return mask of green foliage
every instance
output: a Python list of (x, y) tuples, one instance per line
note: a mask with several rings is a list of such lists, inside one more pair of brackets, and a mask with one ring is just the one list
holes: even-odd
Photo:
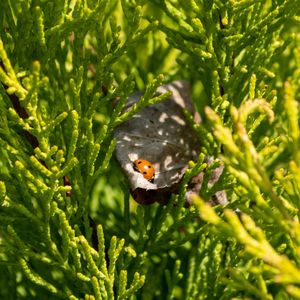
[[(0, 268), (0, 299), (285, 299), (300, 299), (300, 241), (299, 204), (300, 194), (299, 119), (300, 39), (299, 35), (300, 7), (297, 0), (251, 0), (229, 1), (173, 0), (161, 1), (127, 0), (17, 1), (3, 0), (0, 4)], [(169, 94), (155, 96), (156, 87), (176, 79), (186, 79), (191, 82), (194, 102), (203, 120), (203, 124), (197, 125), (186, 111), (186, 116), (203, 146), (197, 162), (191, 162), (182, 182), (179, 195), (174, 195), (167, 205), (139, 206), (130, 197), (127, 182), (113, 156), (116, 142), (113, 137), (114, 128), (148, 105), (163, 101)], [(190, 178), (206, 169), (201, 195), (194, 195), (194, 205), (188, 208), (183, 205)], [(203, 161), (206, 155), (221, 159), (226, 167), (220, 179), (212, 188), (208, 183), (209, 175), (221, 162), (217, 159), (209, 166)], [(205, 203), (215, 192), (225, 188), (229, 202), (226, 208), (220, 206), (212, 207)], [(136, 90), (146, 90), (139, 102), (126, 113), (122, 110), (129, 95)]]

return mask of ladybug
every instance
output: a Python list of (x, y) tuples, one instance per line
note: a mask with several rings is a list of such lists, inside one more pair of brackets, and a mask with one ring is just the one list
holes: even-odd
[(148, 161), (144, 159), (138, 159), (133, 162), (133, 166), (134, 170), (140, 172), (146, 180), (147, 180), (152, 183), (154, 182), (155, 170), (152, 164)]

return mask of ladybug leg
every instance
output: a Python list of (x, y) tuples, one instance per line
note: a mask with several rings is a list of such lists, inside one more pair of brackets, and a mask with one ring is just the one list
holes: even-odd
[(149, 182), (154, 183), (154, 177), (150, 180), (149, 181)]

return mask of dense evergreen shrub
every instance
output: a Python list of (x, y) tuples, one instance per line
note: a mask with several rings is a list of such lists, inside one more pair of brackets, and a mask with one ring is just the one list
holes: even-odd
[[(0, 299), (274, 299), (300, 299), (300, 154), (299, 150), (300, 6), (298, 0), (152, 0), (63, 0), (0, 0), (0, 271)], [(158, 86), (179, 79), (191, 82), (193, 100), (203, 120), (201, 125), (194, 123), (190, 115), (185, 113), (202, 145), (198, 161), (191, 162), (182, 182), (179, 195), (174, 195), (167, 205), (138, 206), (130, 197), (128, 183), (113, 155), (116, 142), (112, 133), (116, 126), (131, 118), (132, 114), (145, 106), (164, 100), (166, 96), (156, 96), (155, 91)], [(206, 167), (203, 189), (193, 199), (193, 205), (186, 208), (183, 200), (189, 179)], [(208, 168), (204, 160), (205, 155), (223, 160), (225, 167), (220, 180), (211, 188), (208, 182), (210, 174), (220, 164), (217, 159)], [(146, 91), (135, 111), (121, 112), (126, 100), (134, 90)], [(229, 205), (208, 206), (207, 201), (218, 190), (226, 190)], [(119, 105), (112, 104), (117, 98)]]

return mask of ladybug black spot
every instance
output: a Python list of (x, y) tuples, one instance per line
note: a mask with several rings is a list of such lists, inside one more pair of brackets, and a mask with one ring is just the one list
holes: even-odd
[(145, 172), (144, 170), (143, 174), (147, 174), (146, 170)]
[(139, 164), (140, 164), (143, 162), (141, 161), (136, 162)]
[(152, 168), (149, 164), (148, 168), (151, 169)]

